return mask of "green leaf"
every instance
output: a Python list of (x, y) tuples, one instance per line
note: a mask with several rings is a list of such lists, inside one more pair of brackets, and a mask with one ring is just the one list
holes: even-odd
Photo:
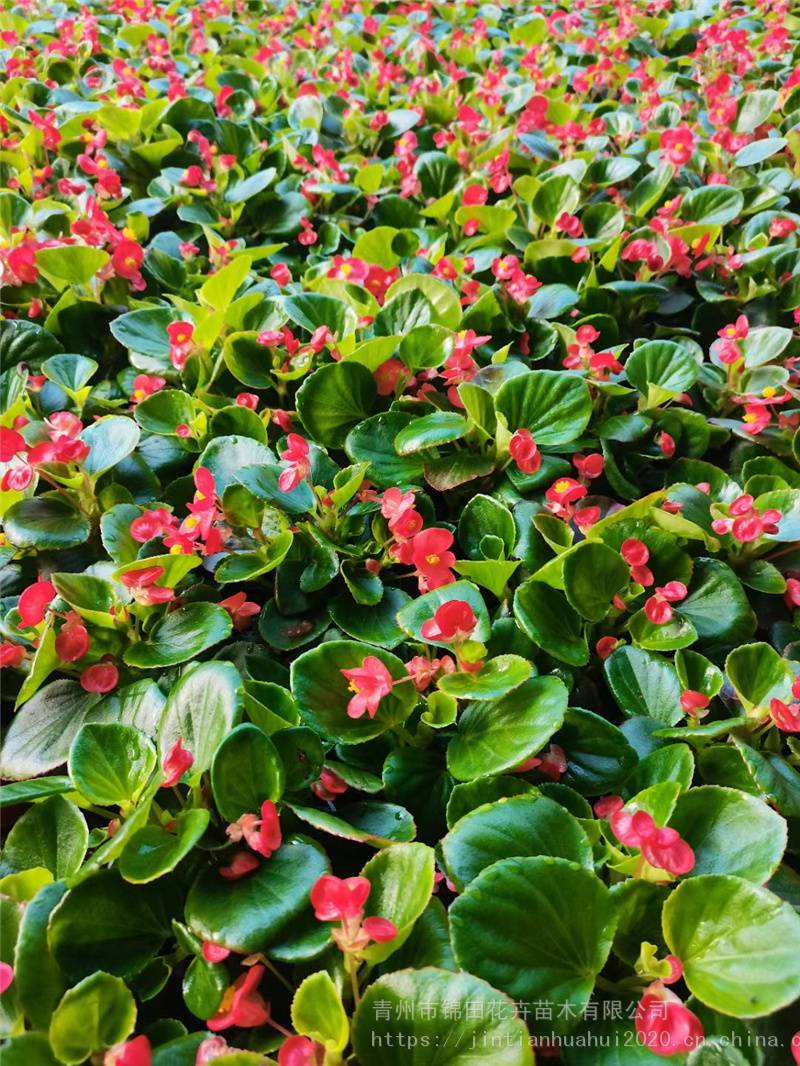
[(553, 657), (572, 666), (582, 666), (589, 662), (589, 652), (580, 617), (567, 600), (564, 594), (541, 581), (529, 579), (518, 588), (514, 598), (514, 614), (520, 626), (532, 641)]
[(35, 497), (18, 501), (9, 508), (4, 519), (5, 532), (9, 542), (17, 548), (26, 549), (56, 550), (73, 547), (82, 544), (90, 537), (91, 525), (85, 515), (60, 493), (46, 493)]
[(771, 645), (759, 642), (744, 645), (733, 650), (728, 656), (725, 663), (725, 671), (746, 711), (760, 718), (768, 712), (772, 698), (789, 699), (793, 674), (788, 664)]
[(556, 175), (542, 182), (533, 199), (532, 205), (535, 215), (542, 220), (549, 226), (553, 226), (557, 218), (563, 213), (572, 214), (580, 203), (580, 188), (574, 180), (567, 175)]
[(564, 587), (567, 599), (583, 618), (596, 622), (605, 618), (611, 608), (613, 596), (628, 584), (630, 569), (619, 554), (601, 542), (583, 541), (574, 550), (565, 554), (563, 571)]
[(119, 871), (126, 881), (137, 884), (148, 883), (163, 876), (175, 868), (197, 845), (203, 836), (208, 825), (210, 814), (206, 809), (190, 809), (177, 814), (173, 831), (155, 825), (145, 826), (135, 832), (125, 846), (119, 861)]
[(41, 248), (36, 251), (36, 264), (39, 269), (57, 289), (62, 289), (69, 285), (81, 286), (86, 285), (109, 260), (109, 254), (101, 249), (80, 245), (67, 245), (56, 248)]
[[(306, 723), (323, 736), (345, 744), (356, 744), (374, 738), (406, 720), (418, 700), (413, 684), (406, 683), (409, 676), (402, 661), (383, 649), (348, 641), (328, 641), (298, 657), (291, 666), (291, 690)], [(376, 657), (387, 669), (395, 682), (405, 682), (395, 686), (390, 694), (382, 698), (374, 718), (366, 714), (356, 720), (347, 716), (347, 706), (352, 694), (347, 680), (340, 670), (359, 668), (368, 654)]]
[(302, 837), (290, 837), (272, 856), (246, 877), (232, 882), (222, 878), (216, 869), (203, 870), (191, 888), (186, 901), (186, 922), (196, 936), (244, 954), (264, 950), (281, 937), (291, 921), (307, 907), (311, 889), (318, 878), (329, 871), (328, 860), (317, 845)]
[(605, 672), (609, 687), (620, 709), (626, 716), (643, 715), (648, 716), (666, 725), (674, 725), (683, 718), (683, 712), (680, 705), (681, 685), (675, 670), (670, 662), (647, 650), (625, 646), (615, 650), (605, 663)]
[(290, 514), (300, 514), (313, 510), (315, 503), (315, 497), (312, 488), (306, 480), (302, 481), (287, 493), (277, 486), (282, 467), (275, 463), (263, 464), (246, 466), (236, 472), (236, 480), (243, 485), (258, 498), (268, 500)]
[(660, 625), (650, 621), (643, 609), (631, 616), (628, 625), (629, 633), (637, 647), (653, 651), (667, 651), (685, 648), (697, 641), (697, 633), (693, 624), (676, 612), (669, 622)]
[(684, 346), (668, 341), (651, 341), (636, 347), (625, 363), (625, 373), (630, 382), (646, 398), (651, 386), (659, 390), (656, 404), (647, 406), (655, 406), (663, 401), (662, 393), (674, 396), (684, 392), (693, 386), (697, 379), (699, 366), (691, 352)]
[(342, 594), (330, 603), (328, 609), (332, 622), (349, 637), (391, 650), (405, 639), (405, 635), (397, 620), (401, 611), (412, 602), (411, 597), (403, 590), (391, 587), (385, 587), (381, 601), (368, 611), (364, 610), (363, 605), (356, 603), (349, 594)]
[(664, 935), (669, 949), (681, 959), (688, 988), (704, 1004), (727, 1015), (745, 1018), (761, 1017), (785, 1007), (800, 995), (800, 970), (796, 964), (800, 947), (800, 916), (790, 906), (768, 891), (738, 877), (710, 874), (686, 880), (678, 886), (665, 903), (662, 918)]
[(140, 971), (160, 949), (170, 932), (170, 921), (175, 904), (174, 891), (170, 886), (136, 886), (128, 884), (114, 870), (102, 870), (72, 888), (54, 910), (49, 923), (48, 941), (58, 964), (69, 978), (79, 979), (99, 969), (104, 969), (119, 976), (128, 977)]
[(134, 416), (139, 425), (148, 432), (175, 436), (177, 426), (182, 424), (189, 425), (194, 419), (194, 406), (190, 396), (178, 389), (163, 389), (149, 396), (138, 403), (134, 409)]
[(466, 418), (455, 412), (439, 411), (414, 420), (397, 434), (394, 443), (398, 455), (405, 457), (425, 449), (437, 447), (461, 439), (469, 432), (470, 426)]
[(297, 1032), (325, 1046), (328, 1051), (339, 1052), (345, 1048), (349, 1039), (350, 1025), (342, 1004), (340, 994), (329, 973), (323, 970), (307, 977), (299, 986), (295, 992), (291, 1007), (292, 1025)]
[(691, 190), (684, 196), (681, 207), (681, 216), (687, 222), (700, 222), (708, 225), (713, 224), (725, 225), (735, 219), (741, 212), (744, 205), (744, 197), (740, 191), (730, 186), (708, 186)]
[(517, 537), (517, 532), (512, 513), (505, 505), (492, 497), (476, 493), (467, 503), (461, 512), (458, 524), (458, 542), (471, 560), (481, 560), (485, 557), (480, 545), (486, 535), (498, 538), (501, 542), (506, 555), (510, 555), (513, 551)]
[(765, 122), (778, 104), (778, 91), (771, 89), (756, 89), (742, 95), (738, 112), (735, 122), (735, 128), (738, 133), (750, 133)]
[(505, 858), (482, 872), (450, 906), (451, 932), (456, 959), (463, 968), (478, 975), (516, 1000), (530, 1004), (532, 1014), (538, 1002), (570, 1003), (569, 1017), (556, 1017), (544, 1023), (530, 1022), (535, 1030), (563, 1032), (572, 1027), (588, 1003), (597, 976), (609, 956), (616, 923), (615, 907), (607, 888), (592, 871), (559, 857)]
[(220, 815), (228, 822), (233, 822), (246, 813), (258, 814), (264, 800), (277, 801), (282, 794), (285, 782), (285, 774), (280, 756), (272, 740), (255, 725), (245, 723), (236, 727), (225, 738), (215, 752), (211, 768), (211, 784), (215, 802)]
[(2, 854), (3, 866), (6, 870), (23, 871), (30, 868), (42, 867), (50, 871), (56, 880), (69, 877), (77, 871), (83, 861), (88, 844), (89, 836), (85, 819), (77, 807), (61, 795), (54, 795), (29, 808), (14, 824), (8, 832)]
[(344, 446), (347, 455), (353, 462), (365, 462), (369, 464), (368, 477), (380, 487), (390, 487), (420, 483), (422, 476), (422, 460), (419, 456), (401, 457), (397, 455), (394, 444), (397, 434), (405, 427), (413, 423), (410, 416), (401, 412), (391, 411), (364, 419), (348, 434)]
[(479, 671), (475, 672), (460, 671), (442, 676), (437, 684), (442, 693), (461, 699), (488, 700), (496, 700), (517, 688), (530, 677), (532, 670), (530, 662), (518, 655), (501, 655), (487, 661)]
[(481, 805), (461, 818), (441, 842), (442, 852), (450, 879), (460, 892), (485, 869), (500, 860), (518, 856), (551, 855), (569, 860), (592, 869), (592, 853), (590, 844), (578, 820), (553, 800), (533, 794), (520, 794)]
[(245, 178), (231, 182), (226, 188), (223, 198), (225, 203), (237, 204), (242, 203), (255, 196), (269, 187), (276, 175), (276, 170), (272, 167), (268, 167)]
[(268, 447), (253, 438), (234, 434), (229, 436), (214, 438), (207, 446), (200, 457), (197, 466), (208, 467), (215, 479), (217, 492), (221, 495), (228, 487), (238, 481), (238, 473), (244, 468), (255, 464), (274, 463), (274, 456)]
[[(36, 1028), (44, 1029), (48, 1026), (51, 1015), (65, 990), (66, 982), (50, 951), (47, 940), (47, 931), (50, 914), (66, 892), (66, 884), (58, 881), (42, 887), (26, 905), (22, 914), (13, 960), (15, 990), (24, 1014)], [(3, 1054), (5, 1060), (8, 1047), (6, 1043)]]
[(699, 638), (713, 644), (741, 644), (754, 634), (756, 626), (756, 618), (737, 576), (727, 564), (719, 560), (701, 557), (696, 560), (690, 592), (687, 598), (679, 603), (678, 611), (692, 623)]
[(343, 448), (348, 433), (371, 413), (376, 399), (376, 386), (372, 374), (361, 364), (350, 362), (340, 362), (319, 367), (309, 376), (298, 391), (296, 397), (297, 411), (307, 431), (314, 441), (327, 447)]
[(154, 669), (186, 662), (229, 636), (232, 629), (231, 616), (222, 608), (212, 603), (189, 603), (181, 606), (161, 619), (149, 633), (147, 639), (131, 645), (124, 654), (125, 664), (145, 669)]
[(77, 790), (91, 802), (100, 805), (126, 805), (136, 801), (156, 766), (156, 753), (154, 745), (144, 733), (134, 727), (117, 723), (90, 723), (82, 726), (70, 747), (68, 763), (68, 771)]
[(293, 813), (305, 823), (332, 836), (380, 847), (396, 842), (408, 842), (413, 840), (416, 834), (416, 827), (413, 819), (406, 809), (397, 805), (372, 801), (361, 801), (339, 809), (335, 815), (327, 811), (296, 804), (289, 804)]
[(200, 956), (193, 958), (185, 973), (182, 984), (182, 991), (185, 1004), (192, 1014), (203, 1020), (210, 1018), (218, 1011), (229, 982), (228, 970), (221, 964), (212, 964), (207, 962)]
[(540, 447), (549, 447), (570, 443), (578, 438), (589, 423), (592, 407), (588, 390), (584, 381), (565, 372), (537, 370), (510, 379), (503, 384), (495, 398), (496, 411), (505, 418), (510, 431), (526, 427)]
[(191, 666), (172, 689), (168, 697), (160, 733), (159, 744), (162, 755), (166, 754), (178, 739), (182, 739), (184, 749), (192, 753), (194, 762), (190, 772), (194, 775), (210, 769), (216, 751), (240, 720), (243, 710), (243, 688), (240, 675), (232, 663), (212, 661)]
[[(416, 970), (406, 969), (381, 977), (369, 986), (355, 1014), (353, 1022), (353, 1045), (359, 1062), (366, 1066), (430, 1066), (434, 1048), (436, 1066), (533, 1066), (533, 1055), (525, 1025), (515, 1014), (511, 1000), (483, 981), (466, 973), (455, 973), (431, 967)], [(468, 1003), (473, 1005), (468, 1011), (462, 1006)], [(454, 1004), (462, 1005), (461, 1010), (455, 1010)]]
[(567, 770), (561, 779), (562, 783), (570, 786), (583, 795), (593, 796), (618, 791), (637, 762), (636, 752), (627, 741), (622, 731), (599, 715), (581, 708), (569, 708), (566, 712), (563, 726), (553, 739), (565, 752), (568, 764)]
[(467, 780), (511, 769), (539, 751), (562, 724), (567, 703), (567, 692), (563, 682), (553, 676), (532, 678), (498, 700), (475, 701), (467, 705), (459, 720), (457, 734), (448, 745), (447, 762), (450, 773), (459, 780)]
[(49, 1035), (52, 1048), (60, 1061), (70, 1066), (84, 1062), (92, 1053), (101, 1051), (125, 1040), (134, 1028), (137, 1012), (133, 995), (121, 979), (107, 973), (99, 972), (88, 977), (66, 992), (55, 1010), (50, 1024)]
[(433, 850), (422, 843), (399, 843), (380, 851), (368, 861), (360, 873), (369, 880), (372, 887), (364, 909), (365, 916), (383, 917), (393, 922), (397, 929), (397, 936), (391, 941), (372, 944), (363, 950), (364, 958), (372, 965), (385, 960), (403, 943), (428, 904), (434, 884), (435, 863)]
[(88, 426), (81, 434), (81, 440), (91, 449), (81, 467), (90, 477), (94, 478), (118, 465), (133, 452), (139, 442), (140, 434), (139, 427), (131, 418), (111, 415), (100, 419)]
[(780, 864), (787, 842), (787, 823), (762, 800), (734, 788), (705, 785), (690, 790), (680, 797), (670, 823), (695, 850), (695, 864), (689, 876), (708, 874), (732, 874), (760, 884), (765, 884)]
[(69, 393), (78, 393), (86, 385), (98, 368), (98, 363), (84, 355), (76, 354), (60, 354), (49, 358), (42, 363), (41, 369), (48, 379)]
[(165, 307), (141, 308), (119, 316), (111, 322), (109, 328), (111, 333), (120, 344), (134, 352), (162, 360), (168, 365), (170, 344), (167, 327), (170, 323), (180, 320), (180, 316), (173, 309)]
[(0, 786), (0, 809), (48, 797), (48, 796), (67, 793), (73, 791), (72, 784), (69, 777), (57, 775)]
[(224, 341), (222, 354), (225, 364), (230, 372), (239, 382), (252, 388), (264, 389), (271, 387), (273, 380), (271, 372), (271, 361), (268, 348), (258, 343), (256, 331), (240, 331), (229, 334)]
[(9, 724), (0, 754), (0, 775), (15, 781), (45, 773), (66, 762), (70, 746), (86, 717), (101, 698), (96, 694), (86, 693), (76, 681), (57, 680), (42, 688), (18, 711)]
[(792, 331), (784, 327), (769, 326), (750, 328), (748, 336), (738, 341), (741, 353), (744, 359), (744, 365), (749, 369), (770, 363), (777, 359), (784, 351), (792, 340)]
[(348, 329), (348, 308), (344, 301), (328, 295), (312, 292), (305, 292), (298, 295), (288, 296), (283, 299), (283, 307), (291, 321), (312, 333), (321, 326), (326, 326), (340, 339), (347, 333), (352, 332), (352, 328)]
[(395, 281), (386, 292), (385, 305), (404, 293), (422, 294), (431, 306), (433, 314), (432, 321), (453, 330), (458, 329), (462, 315), (460, 300), (455, 289), (440, 279), (428, 274), (409, 273)]
[(197, 294), (201, 303), (217, 312), (226, 311), (248, 275), (251, 265), (251, 257), (247, 255), (240, 255), (235, 258), (227, 265), (210, 276), (199, 289)]

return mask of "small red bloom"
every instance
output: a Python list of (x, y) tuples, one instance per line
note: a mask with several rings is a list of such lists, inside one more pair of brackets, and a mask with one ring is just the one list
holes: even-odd
[(371, 882), (365, 877), (353, 877), (341, 879), (332, 875), (324, 875), (317, 880), (311, 891), (310, 898), (317, 919), (321, 921), (347, 920), (360, 917), (371, 890)]
[(297, 434), (289, 433), (287, 437), (287, 447), (279, 453), (280, 457), (289, 464), (280, 474), (278, 480), (278, 486), (281, 492), (291, 492), (310, 474), (311, 466), (309, 456), (309, 446), (307, 441)]
[(422, 636), (427, 640), (447, 642), (454, 641), (463, 641), (471, 635), (477, 624), (477, 620), (469, 603), (461, 600), (451, 600), (437, 608), (433, 619), (428, 620), (422, 624), (421, 629)]
[(784, 732), (800, 732), (800, 702), (786, 703), (774, 697), (770, 704), (770, 717), (775, 725)]
[(257, 990), (265, 972), (265, 966), (258, 964), (251, 967), (228, 988), (215, 1015), (206, 1022), (207, 1029), (216, 1032), (232, 1027), (251, 1028), (263, 1025), (270, 1019), (270, 1008)]
[(649, 561), (650, 553), (648, 548), (645, 543), (637, 539), (627, 539), (622, 544), (620, 548), (620, 553), (625, 561), (631, 566), (643, 566)]
[(144, 1034), (122, 1043), (118, 1044), (106, 1051), (103, 1061), (104, 1066), (151, 1066), (152, 1058), (152, 1051), (149, 1039)]
[(710, 702), (709, 697), (699, 691), (687, 689), (682, 692), (680, 698), (680, 704), (685, 713), (691, 717), (695, 718), (699, 718), (704, 716), (702, 712), (706, 711)]
[(362, 923), (362, 928), (369, 938), (369, 939), (379, 943), (388, 942), (394, 939), (397, 935), (397, 929), (395, 925), (387, 919), (379, 917), (366, 917)]
[(117, 667), (111, 662), (102, 662), (86, 668), (80, 675), (80, 685), (88, 692), (104, 694), (113, 690), (118, 683), (119, 675)]
[(541, 466), (542, 458), (534, 439), (529, 430), (525, 429), (519, 429), (514, 432), (509, 442), (509, 454), (522, 472), (532, 474), (537, 472)]
[(325, 1056), (325, 1047), (305, 1036), (290, 1036), (282, 1045), (278, 1054), (278, 1066), (322, 1066)]
[(223, 879), (230, 880), (237, 880), (248, 875), (260, 867), (260, 861), (253, 852), (241, 851), (237, 851), (233, 855), (228, 865), (219, 867), (218, 872)]
[(598, 453), (593, 453), (587, 456), (575, 455), (572, 460), (581, 478), (592, 480), (601, 476), (604, 469), (604, 458), (602, 454)]
[(144, 250), (135, 240), (124, 239), (118, 243), (113, 252), (111, 261), (115, 272), (118, 276), (128, 279), (134, 279), (138, 277), (140, 268), (144, 259)]
[(56, 596), (56, 591), (51, 582), (40, 578), (21, 593), (18, 602), (18, 610), (20, 617), (20, 625), (24, 628), (36, 626), (44, 619), (47, 608)]
[(0, 994), (4, 993), (11, 985), (14, 979), (14, 971), (11, 965), (5, 962), (0, 962)]
[(20, 433), (15, 430), (4, 427), (0, 427), (0, 462), (8, 462), (18, 453), (27, 451), (28, 447), (24, 439)]
[(655, 981), (647, 988), (637, 1008), (636, 1017), (636, 1031), (643, 1043), (651, 1052), (665, 1057), (692, 1051), (702, 1043), (704, 1034), (702, 1023), (682, 1002), (679, 997), (666, 988), (662, 981)]
[(619, 639), (613, 636), (607, 636), (601, 638), (596, 642), (595, 649), (596, 654), (603, 660), (607, 659), (613, 652), (619, 644)]
[(553, 503), (560, 505), (570, 504), (587, 495), (587, 491), (586, 487), (576, 480), (572, 478), (565, 477), (557, 480), (547, 490), (545, 494), (547, 500)]
[(90, 647), (90, 640), (88, 631), (77, 614), (70, 611), (66, 623), (61, 629), (55, 640), (55, 652), (63, 662), (75, 662), (85, 657)]
[(162, 764), (162, 770), (165, 776), (161, 787), (171, 787), (177, 784), (183, 775), (194, 764), (194, 758), (191, 753), (183, 748), (183, 742), (180, 736), (170, 748), (165, 757)]
[(218, 963), (223, 961), (231, 954), (230, 950), (220, 945), (215, 944), (210, 941), (204, 941), (202, 947), (202, 955), (205, 960), (211, 963)]
[(394, 682), (389, 670), (376, 656), (369, 655), (364, 658), (361, 667), (350, 669), (341, 669), (340, 673), (348, 680), (350, 690), (355, 693), (348, 703), (347, 712), (348, 716), (355, 719), (362, 717), (366, 711), (371, 719), (376, 715), (381, 698), (390, 694)]
[(345, 793), (348, 787), (345, 781), (341, 778), (333, 771), (326, 767), (321, 770), (319, 779), (311, 785), (312, 790), (318, 798), (326, 802), (331, 802), (335, 800), (336, 796)]
[(281, 846), (282, 836), (278, 813), (274, 802), (266, 799), (261, 805), (260, 817), (251, 813), (245, 813), (225, 830), (229, 838), (237, 843), (243, 838), (251, 849), (267, 859)]
[(455, 578), (450, 568), (455, 562), (455, 555), (449, 550), (454, 540), (453, 534), (448, 530), (440, 528), (429, 528), (414, 536), (411, 545), (410, 560), (419, 578), (421, 590), (425, 591), (432, 590), (451, 583)]
[(597, 800), (594, 804), (594, 812), (597, 817), (603, 819), (608, 819), (613, 815), (622, 810), (624, 806), (624, 801), (621, 796), (611, 795)]
[(240, 632), (245, 630), (249, 627), (251, 618), (260, 613), (261, 608), (254, 602), (246, 600), (246, 592), (240, 591), (220, 601), (219, 606), (223, 607), (231, 616), (236, 631)]
[(672, 130), (666, 130), (661, 133), (660, 140), (660, 148), (663, 156), (670, 162), (678, 166), (682, 165), (689, 161), (694, 151), (694, 137), (692, 131), (684, 125)]
[(13, 642), (5, 641), (0, 644), (0, 669), (8, 667), (18, 668), (24, 660), (25, 656), (25, 648), (20, 645), (15, 645)]

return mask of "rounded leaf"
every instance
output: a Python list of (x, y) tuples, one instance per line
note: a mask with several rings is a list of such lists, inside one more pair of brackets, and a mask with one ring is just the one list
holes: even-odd
[(483, 870), (502, 859), (519, 856), (553, 855), (592, 868), (592, 851), (587, 837), (579, 822), (563, 807), (551, 799), (533, 794), (521, 794), (485, 804), (471, 811), (458, 821), (442, 841), (442, 851), (450, 879), (461, 892)]
[[(406, 969), (381, 977), (369, 986), (356, 1012), (353, 1023), (353, 1044), (359, 1062), (366, 1066), (430, 1066), (434, 1054), (436, 1066), (533, 1066), (533, 1055), (526, 1026), (515, 1014), (512, 1001), (483, 981), (469, 974), (426, 967), (418, 970)], [(466, 1011), (465, 1004), (475, 1005)]]
[(475, 701), (467, 705), (459, 720), (457, 734), (448, 745), (447, 762), (449, 771), (456, 779), (464, 781), (511, 769), (539, 751), (562, 724), (567, 706), (567, 691), (562, 681), (554, 676), (531, 678), (500, 699)]
[(561, 371), (537, 370), (512, 378), (501, 387), (495, 398), (496, 410), (505, 417), (509, 430), (528, 429), (538, 445), (547, 447), (569, 443), (577, 439), (589, 423), (592, 411), (592, 406), (588, 388), (582, 379)]
[(478, 975), (516, 1000), (534, 1006), (543, 1001), (570, 1005), (570, 1015), (542, 1023), (560, 1033), (572, 1027), (588, 1003), (597, 976), (609, 956), (616, 923), (615, 907), (607, 888), (592, 871), (559, 857), (506, 858), (480, 873), (450, 907), (451, 933), (456, 958), (461, 967)]
[(662, 920), (665, 939), (669, 948), (682, 962), (685, 982), (690, 990), (702, 1003), (725, 1014), (743, 1018), (760, 1017), (784, 1008), (800, 995), (800, 917), (791, 906), (767, 890), (735, 876), (709, 874), (683, 881), (664, 904)]

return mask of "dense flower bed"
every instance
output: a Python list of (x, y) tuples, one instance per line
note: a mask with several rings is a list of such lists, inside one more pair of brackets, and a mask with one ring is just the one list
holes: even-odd
[(800, 21), (786, 3), (522, 3), (208, 0), (162, 5), (151, 0), (25, 1), (0, 13), (0, 291), (3, 700), (0, 997), (5, 1066), (191, 1066), (208, 1062), (294, 1066), (530, 1066), (535, 1054), (573, 1066), (800, 1063), (797, 1004), (800, 993), (800, 213)]

